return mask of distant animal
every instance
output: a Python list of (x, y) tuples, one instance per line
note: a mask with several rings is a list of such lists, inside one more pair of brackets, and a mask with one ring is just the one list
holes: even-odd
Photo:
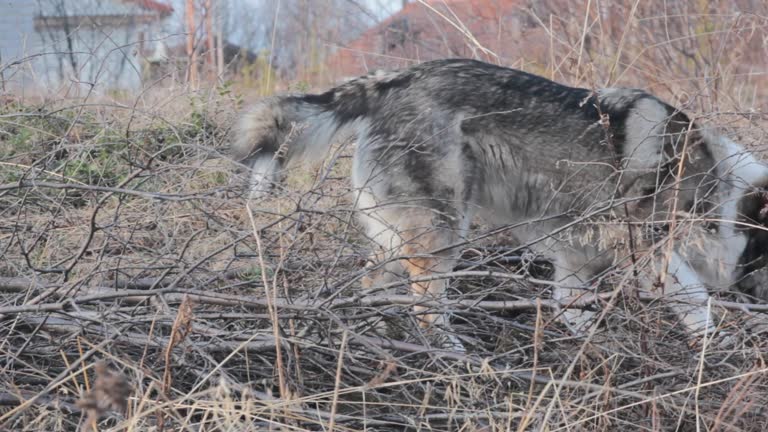
[[(457, 250), (476, 214), (496, 223), (512, 225), (512, 233), (534, 251), (550, 258), (554, 266), (554, 299), (565, 302), (590, 292), (598, 275), (616, 265), (628, 267), (635, 254), (644, 251), (644, 259), (634, 258), (655, 270), (642, 279), (645, 290), (657, 287), (673, 298), (670, 305), (693, 336), (715, 328), (707, 311), (708, 289), (737, 286), (764, 298), (768, 297), (766, 266), (768, 262), (768, 167), (744, 148), (700, 125), (680, 111), (643, 90), (623, 88), (588, 89), (568, 87), (536, 75), (473, 60), (455, 59), (426, 62), (400, 71), (362, 76), (319, 94), (286, 95), (260, 100), (241, 115), (232, 148), (234, 157), (250, 168), (250, 198), (258, 201), (291, 163), (323, 156), (334, 142), (351, 134), (357, 138), (351, 177), (360, 221), (378, 248), (372, 256), (390, 270), (404, 268), (413, 280), (411, 290), (415, 296), (438, 300), (444, 297), (446, 280), (433, 276), (453, 271)], [(582, 332), (594, 317), (594, 311), (568, 308), (560, 316), (575, 332)], [(445, 326), (447, 317), (416, 307), (423, 327)], [(620, 225), (599, 223), (619, 219)]]

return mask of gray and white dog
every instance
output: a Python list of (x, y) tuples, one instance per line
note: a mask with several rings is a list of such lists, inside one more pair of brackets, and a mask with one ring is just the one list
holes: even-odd
[[(394, 73), (365, 75), (323, 93), (281, 96), (260, 101), (241, 116), (233, 147), (234, 157), (251, 168), (251, 199), (260, 198), (290, 163), (321, 157), (342, 137), (356, 136), (352, 178), (360, 219), (370, 238), (378, 245), (377, 262), (395, 262), (417, 281), (411, 284), (413, 295), (442, 298), (446, 281), (435, 274), (450, 272), (455, 264), (456, 245), (462, 241), (473, 217), (479, 213), (495, 223), (512, 224), (514, 236), (551, 259), (555, 269), (554, 298), (565, 302), (583, 294), (602, 272), (615, 265), (646, 264), (660, 276), (642, 276), (644, 288), (658, 287), (674, 299), (670, 304), (692, 334), (714, 329), (707, 308), (708, 290), (738, 286), (765, 297), (768, 244), (768, 167), (732, 141), (697, 127), (685, 114), (640, 89), (609, 88), (596, 91), (568, 87), (528, 73), (471, 60), (434, 60)], [(561, 316), (575, 331), (583, 331), (594, 312), (569, 308)], [(444, 323), (444, 316), (417, 308), (424, 326)], [(623, 224), (606, 223), (620, 218)]]

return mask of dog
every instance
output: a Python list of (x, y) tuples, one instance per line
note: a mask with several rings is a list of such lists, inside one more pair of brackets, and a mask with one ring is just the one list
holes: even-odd
[[(514, 236), (537, 253), (549, 257), (554, 265), (554, 299), (565, 302), (589, 292), (597, 277), (613, 266), (644, 263), (655, 270), (641, 279), (644, 289), (659, 288), (676, 299), (670, 305), (693, 336), (716, 329), (707, 307), (708, 289), (742, 288), (765, 297), (768, 242), (768, 166), (734, 142), (698, 125), (682, 112), (643, 90), (622, 88), (590, 89), (569, 87), (529, 73), (467, 59), (428, 61), (401, 71), (366, 75), (319, 94), (284, 95), (261, 100), (241, 114), (232, 148), (233, 157), (250, 168), (250, 200), (259, 200), (294, 162), (322, 157), (333, 143), (351, 135), (357, 139), (351, 176), (360, 221), (378, 248), (372, 259), (383, 268), (403, 267), (412, 280), (411, 292), (420, 298), (442, 299), (446, 281), (438, 276), (453, 271), (457, 251), (475, 215), (511, 227)], [(559, 315), (576, 334), (584, 331), (594, 320), (594, 311), (568, 308)], [(446, 326), (446, 316), (415, 307), (422, 327)], [(594, 221), (621, 221), (602, 230)]]

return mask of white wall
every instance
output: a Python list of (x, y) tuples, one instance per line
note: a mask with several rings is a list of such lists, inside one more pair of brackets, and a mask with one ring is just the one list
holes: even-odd
[(138, 38), (141, 33), (147, 38), (155, 38), (164, 23), (136, 24), (127, 16), (119, 26), (110, 25), (84, 24), (67, 32), (62, 29), (43, 28), (36, 31), (34, 25), (35, 16), (39, 14), (39, 2), (34, 0), (0, 0), (0, 69), (4, 69), (5, 90), (10, 92), (76, 94), (82, 95), (91, 88), (99, 95), (118, 90), (137, 90), (141, 87), (143, 62), (139, 50)]

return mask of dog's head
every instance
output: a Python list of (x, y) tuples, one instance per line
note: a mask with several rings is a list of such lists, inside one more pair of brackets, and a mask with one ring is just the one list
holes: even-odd
[[(650, 175), (645, 181), (646, 190), (639, 194), (642, 198), (636, 201), (636, 214), (654, 222), (654, 226), (665, 228), (670, 218), (680, 219), (680, 212), (694, 217), (694, 224), (702, 229), (694, 230), (704, 241), (685, 247), (685, 255), (697, 265), (697, 269), (712, 287), (732, 286), (759, 299), (768, 301), (768, 164), (761, 162), (751, 153), (732, 141), (704, 130), (690, 138), (685, 158), (669, 158), (670, 162), (656, 173), (656, 183)], [(690, 225), (677, 223), (677, 228)], [(679, 167), (681, 159), (686, 166)]]
[(741, 254), (735, 276), (739, 289), (763, 301), (768, 301), (768, 167), (765, 178), (748, 189), (739, 200), (738, 207), (738, 217), (736, 231), (745, 237), (745, 245)]
[(741, 291), (748, 293), (759, 299), (768, 301), (768, 164), (758, 160), (753, 154), (727, 138), (707, 136), (714, 155), (718, 161), (713, 171), (719, 181), (719, 190), (718, 195), (721, 219), (718, 229), (725, 252), (734, 264), (731, 280)]

